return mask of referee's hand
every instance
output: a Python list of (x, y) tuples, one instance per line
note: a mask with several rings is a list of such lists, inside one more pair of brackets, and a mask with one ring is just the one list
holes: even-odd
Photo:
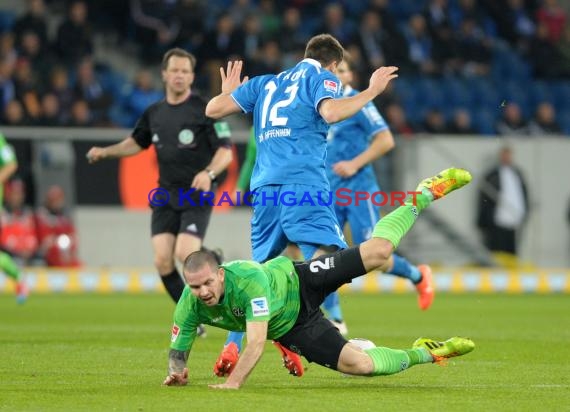
[(200, 171), (194, 178), (191, 187), (197, 189), (195, 190), (200, 190), (206, 192), (210, 191), (212, 181), (207, 171)]

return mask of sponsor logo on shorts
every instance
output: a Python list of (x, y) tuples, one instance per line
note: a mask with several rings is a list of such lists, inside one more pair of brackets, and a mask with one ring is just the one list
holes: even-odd
[(255, 317), (261, 316), (265, 316), (269, 315), (269, 306), (266, 297), (263, 297), (259, 298), (255, 298), (251, 300), (251, 304), (254, 318)]
[(175, 342), (176, 341), (180, 331), (179, 325), (178, 327), (175, 323), (172, 328), (171, 341), (171, 342)]

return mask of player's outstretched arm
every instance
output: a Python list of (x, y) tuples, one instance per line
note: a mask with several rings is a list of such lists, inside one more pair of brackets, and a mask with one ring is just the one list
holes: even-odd
[(186, 363), (188, 356), (188, 352), (171, 349), (169, 353), (169, 360), (168, 375), (164, 380), (163, 384), (169, 386), (183, 386), (187, 384), (188, 380), (188, 368), (186, 367)]
[(92, 147), (86, 155), (89, 163), (94, 163), (107, 158), (117, 158), (135, 155), (136, 154), (143, 150), (130, 135), (129, 137), (116, 144), (105, 147)]
[(223, 67), (220, 68), (220, 73), (222, 81), (222, 92), (209, 101), (206, 107), (206, 116), (216, 119), (221, 118), (233, 113), (237, 113), (242, 112), (240, 108), (230, 95), (237, 88), (248, 81), (248, 77), (246, 75), (242, 81), (241, 79), (242, 61), (229, 61), (227, 67), (227, 72), (225, 72)]
[(383, 92), (390, 81), (398, 76), (396, 73), (398, 68), (393, 65), (388, 67), (382, 67), (376, 70), (371, 76), (369, 83), (369, 87), (356, 95), (348, 97), (336, 99), (326, 99), (322, 101), (319, 107), (319, 112), (324, 120), (328, 123), (335, 123), (351, 117), (364, 107), (367, 103), (371, 101), (378, 95)]
[(210, 385), (211, 388), (218, 389), (239, 389), (243, 384), (260, 359), (264, 349), (265, 343), (267, 339), (268, 321), (260, 321), (256, 322), (247, 322), (247, 345), (235, 367), (225, 383), (216, 385)]

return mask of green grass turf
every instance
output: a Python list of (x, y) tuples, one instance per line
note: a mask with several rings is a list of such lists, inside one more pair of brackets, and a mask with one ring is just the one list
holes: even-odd
[(566, 295), (439, 295), (433, 308), (426, 313), (418, 311), (414, 295), (344, 295), (342, 301), (351, 336), (369, 338), (377, 344), (392, 347), (409, 347), (416, 337), (425, 336), (444, 339), (453, 335), (469, 336), (477, 343), (475, 351), (465, 357), (452, 359), (447, 367), (422, 365), (390, 377), (350, 378), (311, 363), (303, 378), (290, 377), (281, 366), (277, 351), (268, 344), (264, 356), (244, 387), (238, 391), (214, 391), (206, 385), (221, 381), (212, 376), (211, 370), (226, 333), (209, 326), (207, 339), (198, 339), (189, 362), (191, 383), (188, 387), (162, 387), (161, 383), (166, 374), (167, 356), (173, 305), (165, 295), (117, 295), (67, 295), (33, 296), (24, 306), (17, 306), (13, 296), (0, 294), (0, 410), (47, 410), (218, 411), (377, 411), (426, 410), (521, 411), (568, 410), (570, 406), (570, 372), (568, 350), (570, 339), (570, 297)]

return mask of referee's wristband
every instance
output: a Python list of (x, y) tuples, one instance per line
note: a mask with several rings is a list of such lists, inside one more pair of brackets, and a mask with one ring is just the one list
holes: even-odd
[(214, 181), (216, 178), (217, 177), (214, 171), (210, 169), (205, 169), (205, 170), (212, 181)]

